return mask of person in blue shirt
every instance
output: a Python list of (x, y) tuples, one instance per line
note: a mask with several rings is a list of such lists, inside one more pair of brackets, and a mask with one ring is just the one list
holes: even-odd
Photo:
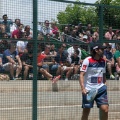
[[(22, 63), (19, 56), (17, 51), (16, 50), (16, 45), (13, 43), (11, 43), (8, 50), (7, 48), (3, 53), (2, 64), (3, 62), (3, 67), (5, 70), (6, 71), (10, 71), (11, 79), (16, 80), (20, 78), (18, 78), (20, 73), (22, 69)], [(16, 69), (16, 74), (14, 78), (14, 72)]]
[(12, 20), (8, 20), (7, 14), (4, 14), (3, 17), (3, 21), (0, 22), (0, 24), (6, 25), (5, 26), (5, 33), (7, 33), (10, 38), (11, 35), (10, 30), (10, 26), (13, 25), (13, 21)]
[(107, 65), (107, 69), (110, 75), (110, 79), (115, 79), (114, 75), (112, 73), (112, 67), (114, 67), (114, 60), (113, 55), (111, 51), (111, 47), (112, 48), (109, 44), (109, 47), (108, 45), (105, 51), (104, 49), (104, 58), (106, 61)]

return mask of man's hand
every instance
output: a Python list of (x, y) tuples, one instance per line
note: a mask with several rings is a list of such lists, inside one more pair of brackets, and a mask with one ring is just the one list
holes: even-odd
[(82, 94), (86, 95), (88, 91), (84, 88), (80, 91), (82, 91)]

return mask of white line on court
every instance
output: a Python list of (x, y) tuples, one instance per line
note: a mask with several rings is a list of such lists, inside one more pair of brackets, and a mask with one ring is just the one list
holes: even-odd
[[(44, 109), (49, 108), (62, 108), (75, 107), (81, 107), (81, 105), (69, 105), (65, 106), (41, 106), (37, 107), (39, 109), (43, 109), (46, 108)], [(20, 110), (25, 109), (23, 110), (32, 109), (32, 107), (15, 107), (13, 108), (0, 108), (0, 110)], [(120, 104), (110, 104), (110, 106), (112, 105), (116, 106), (115, 105), (117, 106), (118, 105), (120, 105)]]

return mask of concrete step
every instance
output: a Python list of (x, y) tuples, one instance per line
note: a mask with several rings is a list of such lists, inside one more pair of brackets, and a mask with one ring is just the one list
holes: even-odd
[[(0, 81), (0, 92), (12, 92), (16, 91), (15, 92), (19, 91), (24, 92), (31, 92), (32, 90), (32, 82), (34, 81), (30, 80), (19, 80), (15, 81), (11, 80), (12, 81)], [(61, 80), (59, 81), (58, 82), (58, 91), (80, 91), (80, 87), (79, 82), (78, 80), (72, 80), (65, 82), (67, 81)], [(38, 80), (38, 90), (39, 92), (52, 91), (52, 85), (51, 81), (45, 80)], [(120, 91), (120, 81), (114, 80), (107, 80), (108, 91)]]

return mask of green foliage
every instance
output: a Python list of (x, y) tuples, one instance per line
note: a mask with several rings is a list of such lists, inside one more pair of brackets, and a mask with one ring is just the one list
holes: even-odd
[[(107, 26), (111, 26), (115, 29), (116, 29), (120, 28), (120, 21), (119, 23), (120, 17), (120, 7), (119, 8), (113, 7), (107, 7), (109, 6), (106, 7), (105, 5), (103, 13), (104, 15), (103, 19), (104, 17), (104, 25)], [(99, 4), (108, 5), (116, 6), (120, 6), (120, 1), (120, 0), (99, 0), (95, 3)], [(98, 11), (98, 8), (95, 10)]]
[(82, 5), (76, 5), (78, 4), (72, 5), (74, 4), (70, 4), (66, 7), (65, 11), (59, 12), (57, 16), (58, 22), (61, 24), (71, 24), (76, 25), (81, 22), (85, 25), (88, 23), (92, 23), (93, 26), (96, 26), (98, 22), (97, 17), (97, 13), (96, 15), (95, 9), (94, 7), (90, 7)]

